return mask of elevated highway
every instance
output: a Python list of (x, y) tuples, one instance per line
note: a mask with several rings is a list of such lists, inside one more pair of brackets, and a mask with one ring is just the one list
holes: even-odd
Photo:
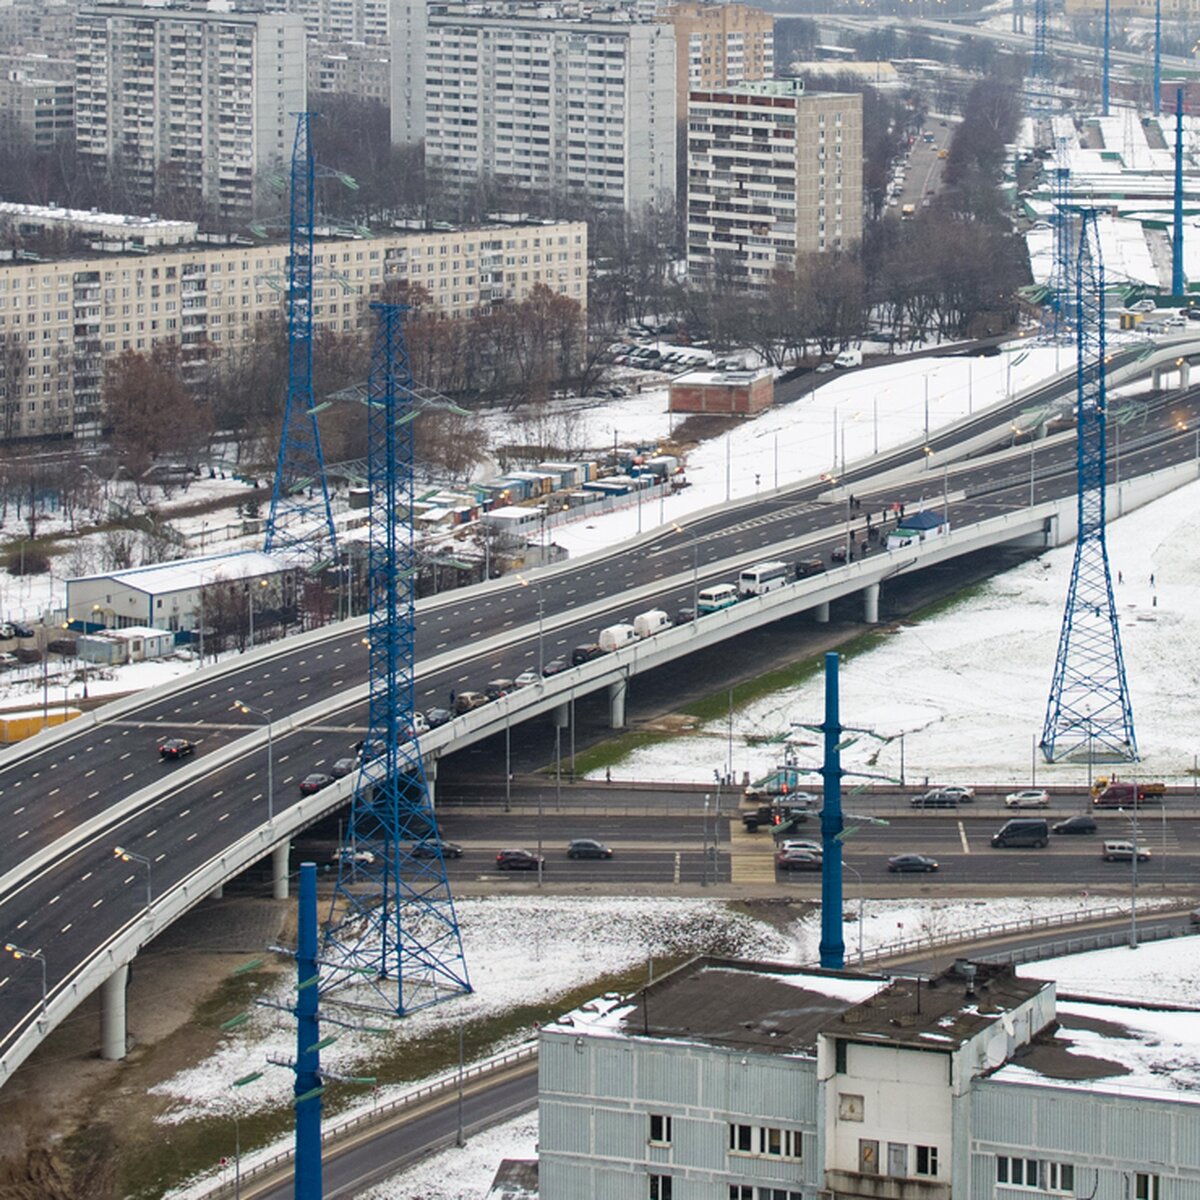
[[(365, 729), (365, 657), (362, 620), (308, 634), (196, 672), (191, 678), (113, 704), (0, 755), (0, 807), (8, 834), (0, 845), (0, 937), (43, 955), (46, 990), (43, 1004), (40, 964), (6, 957), (0, 962), (0, 1084), (47, 1033), (96, 987), (104, 987), (103, 1053), (114, 1058), (124, 1053), (124, 970), (142, 945), (245, 866), (273, 854), (278, 886), (285, 891), (289, 837), (347, 801), (352, 777), (307, 799), (298, 796), (298, 779), (346, 754)], [(1069, 410), (1074, 381), (1067, 375), (931, 438), (851, 467), (836, 485), (819, 479), (697, 515), (682, 532), (660, 529), (619, 548), (538, 572), (527, 586), (508, 578), (420, 603), (417, 690), (422, 707), (500, 674), (512, 677), (562, 648), (594, 639), (599, 628), (653, 606), (675, 611), (708, 582), (732, 580), (742, 565), (767, 557), (827, 555), (845, 541), (849, 491), (862, 498), (864, 511), (891, 502), (950, 501), (952, 536), (906, 551), (879, 552), (516, 692), (422, 738), (435, 777), (437, 755), (549, 710), (561, 722), (572, 696), (607, 686), (618, 723), (624, 690), (635, 675), (770, 621), (862, 591), (867, 615), (886, 578), (989, 545), (1015, 541), (1046, 547), (1073, 535), (1074, 452), (1070, 434), (1040, 441), (1035, 449), (996, 450), (1033, 411)], [(1130, 506), (1195, 474), (1200, 394), (1189, 391), (1145, 405), (1143, 427), (1122, 437), (1121, 479)], [(1109, 369), (1133, 375), (1169, 367), (1181, 353), (1200, 349), (1181, 341), (1146, 354), (1140, 347), (1118, 353)], [(186, 733), (200, 743), (196, 758), (178, 767), (160, 763), (155, 744), (168, 733)], [(270, 730), (232, 708), (238, 700), (271, 713)], [(122, 863), (113, 852), (119, 844), (145, 859)], [(266, 787), (268, 739), (274, 764), (274, 793)]]

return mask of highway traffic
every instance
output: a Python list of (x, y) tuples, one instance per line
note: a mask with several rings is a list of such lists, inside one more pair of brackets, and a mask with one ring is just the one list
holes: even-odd
[[(0, 804), (10, 835), (0, 847), (0, 934), (44, 953), (49, 995), (105, 942), (143, 916), (148, 896), (157, 897), (265, 821), (269, 802), (277, 814), (299, 799), (299, 780), (345, 756), (364, 733), (365, 707), (358, 699), (313, 725), (274, 737), (274, 791), (267, 798), (265, 750), (256, 744), (209, 772), (203, 760), (263, 725), (262, 717), (235, 709), (235, 701), (279, 718), (362, 685), (366, 664), (360, 620), (293, 644), (284, 642), (95, 725), (72, 731), (45, 748), (9, 750), (0, 764)], [(624, 595), (632, 585), (663, 585), (643, 606), (674, 611), (689, 604), (695, 587), (730, 578), (729, 559), (802, 538), (807, 551), (825, 556), (847, 540), (847, 504), (823, 502), (829, 480), (755, 498), (612, 551), (547, 573), (528, 587), (509, 577), (483, 588), (421, 602), (417, 635), (421, 659), (443, 659), (438, 670), (418, 670), (418, 706), (425, 707), (499, 675), (512, 677), (596, 636), (598, 629), (630, 614)], [(984, 457), (924, 473), (925, 447), (908, 447), (850, 467), (837, 483), (861, 496), (864, 510), (952, 494), (952, 521), (958, 525), (1026, 506), (1030, 499), (1069, 495), (1074, 487), (1074, 451), (1070, 439), (1046, 445), (996, 464)], [(1147, 405), (1142, 444), (1124, 446), (1120, 470), (1128, 477), (1193, 457), (1193, 434), (1200, 390)], [(41, 1008), (40, 972), (30, 963), (7, 960), (0, 976), (0, 1053)], [(946, 454), (990, 428), (1001, 440), (1024, 413), (1070, 393), (1068, 378), (930, 439), (929, 450)], [(156, 750), (161, 738), (183, 734), (198, 743), (195, 757), (182, 764), (162, 762)], [(139, 792), (145, 801), (83, 835), (76, 830)], [(471, 647), (512, 632), (504, 651), (479, 655)], [(1109, 370), (1141, 353), (1138, 348), (1119, 352)], [(35, 870), (28, 865), (53, 846), (53, 860)], [(117, 859), (116, 846), (131, 850), (147, 862)], [(872, 476), (908, 469), (873, 489)], [(571, 610), (587, 606), (590, 615), (575, 621)], [(586, 871), (612, 864), (572, 863)]]

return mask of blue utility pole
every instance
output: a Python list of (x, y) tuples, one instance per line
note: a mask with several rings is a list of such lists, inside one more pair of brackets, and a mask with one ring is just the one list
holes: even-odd
[(1105, 0), (1104, 15), (1103, 48), (1102, 77), (1102, 115), (1108, 117), (1110, 110), (1110, 66), (1111, 44), (1111, 0)]
[(841, 785), (840, 746), (843, 729), (840, 723), (838, 684), (838, 656), (834, 651), (825, 654), (825, 716), (822, 726), (824, 753), (821, 771), (824, 787), (821, 827), (823, 852), (822, 871), (822, 931), (820, 945), (820, 966), (827, 969), (842, 969), (844, 965), (842, 845), (841, 836), (844, 826), (841, 804)]
[(1172, 279), (1172, 296), (1182, 298), (1185, 294), (1183, 255), (1184, 243), (1183, 206), (1183, 88), (1179, 86), (1176, 90), (1176, 115), (1175, 138)]
[(1153, 81), (1153, 115), (1161, 116), (1161, 0), (1156, 0), (1155, 9), (1155, 29)]
[(323, 1195), (321, 1145), (321, 1097), (323, 1090), (320, 1068), (320, 1054), (318, 964), (316, 864), (308, 862), (300, 865), (297, 960), (298, 992), (295, 1014), (297, 1021), (297, 1046), (294, 1089), (296, 1114), (294, 1200), (321, 1200)]

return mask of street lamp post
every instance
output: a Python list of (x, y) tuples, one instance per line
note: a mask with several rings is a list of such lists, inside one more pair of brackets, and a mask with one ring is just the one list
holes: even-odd
[(4, 949), (18, 960), (28, 958), (37, 960), (41, 968), (41, 1013), (45, 1018), (47, 1007), (47, 972), (46, 961), (42, 950), (31, 951), (23, 948), (13, 943), (6, 943)]
[[(698, 544), (694, 535), (691, 535), (691, 543), (693, 551), (692, 609), (692, 622), (694, 627), (698, 619)], [(677, 523), (672, 522), (672, 528), (675, 532), (687, 536), (687, 531)]]
[(114, 849), (115, 856), (122, 861), (135, 861), (145, 866), (147, 871), (146, 884), (146, 910), (150, 915), (152, 904), (152, 860), (148, 857), (129, 850), (117, 845)]
[(261, 718), (266, 726), (267, 736), (268, 778), (267, 783), (268, 823), (273, 822), (273, 733), (272, 716), (273, 710), (260, 709), (240, 701), (235, 701), (233, 707), (245, 714)]
[(518, 574), (517, 579), (522, 587), (534, 587), (537, 606), (538, 628), (538, 666), (539, 676), (544, 677), (544, 606), (540, 583), (536, 581), (532, 583)]
[(710, 804), (710, 795), (705, 793), (704, 802), (704, 809), (702, 819), (702, 887), (708, 887), (708, 863), (709, 859), (708, 848), (708, 816)]

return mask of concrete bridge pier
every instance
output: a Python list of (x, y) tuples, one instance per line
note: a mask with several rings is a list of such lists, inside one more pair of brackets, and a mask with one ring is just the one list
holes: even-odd
[(864, 614), (864, 622), (870, 624), (879, 623), (879, 606), (880, 584), (876, 582), (868, 585), (863, 592)]
[(431, 809), (436, 809), (437, 756), (433, 755), (426, 756), (423, 761), (428, 798)]
[(289, 895), (289, 877), (288, 872), (290, 848), (290, 842), (286, 840), (272, 850), (272, 865), (273, 899), (278, 900), (286, 900)]
[(223, 898), (223, 883), (217, 885), (209, 894), (209, 898), (213, 900), (219, 900)]
[(830, 619), (830, 603), (826, 601), (818, 604), (813, 611), (816, 623), (828, 623)]
[(628, 683), (627, 679), (622, 679), (609, 685), (608, 691), (610, 714), (610, 729), (621, 729), (625, 727), (626, 721), (626, 697)]
[(117, 1061), (126, 1057), (127, 1047), (126, 998), (129, 973), (129, 965), (123, 965), (115, 970), (101, 986), (101, 1056), (106, 1060)]

